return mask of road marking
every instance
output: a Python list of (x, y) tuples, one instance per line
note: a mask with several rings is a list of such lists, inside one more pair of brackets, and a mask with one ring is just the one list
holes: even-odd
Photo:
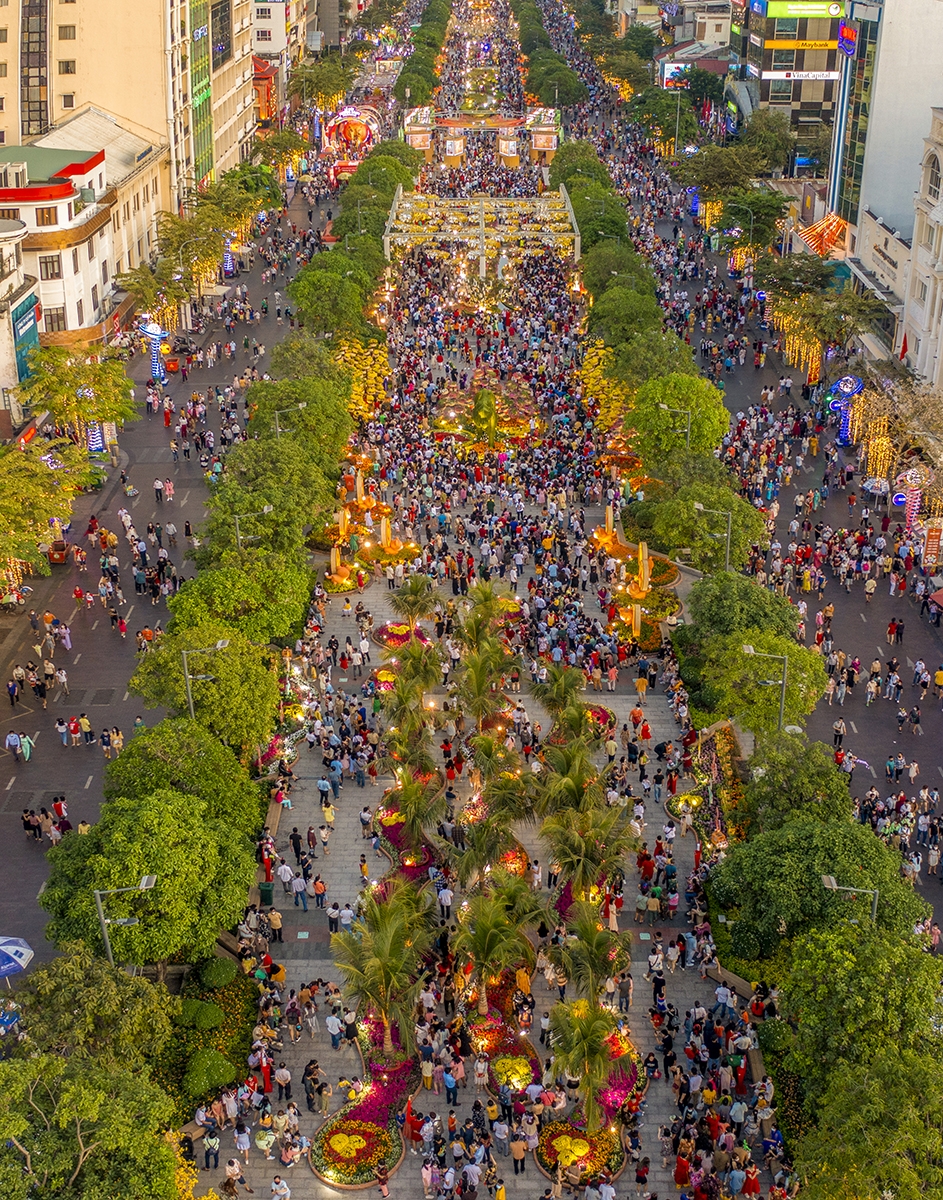
[(941, 775), (942, 777), (943, 775), (943, 766), (938, 766), (938, 770)]
[(127, 690), (126, 690), (123, 697), (123, 702), (128, 700), (129, 695), (129, 691)]
[(869, 764), (869, 769), (871, 773), (873, 778), (877, 778), (877, 775), (875, 770), (872, 765), (871, 767)]
[(67, 623), (71, 624), (77, 614), (79, 610), (77, 605), (72, 611), (68, 619)]
[(44, 880), (36, 896), (36, 900), (39, 901), (43, 894), (46, 889), (48, 883), (48, 879)]
[(860, 619), (861, 617), (862, 622), (867, 623), (867, 619), (864, 613), (859, 613)]
[(84, 786), (85, 790), (88, 790), (91, 784), (94, 777), (90, 775), (87, 780)]
[(33, 742), (37, 741), (41, 731), (36, 731), (33, 736)]
[(82, 656), (82, 655), (81, 651), (75, 658), (73, 661), (73, 665), (76, 665)]
[(906, 661), (909, 669), (913, 670), (914, 666), (914, 661), (907, 657), (906, 656)]
[(99, 620), (95, 619), (97, 620), (93, 623), (92, 630), (94, 631), (97, 627), (99, 623)]
[[(12, 788), (16, 778), (16, 776), (12, 776), (9, 781), (7, 785), (5, 790), (9, 791)], [(941, 774), (943, 774), (943, 769), (941, 769)]]
[(851, 729), (854, 734), (858, 734), (857, 728), (854, 722), (850, 720), (849, 724)]
[(180, 504), (185, 504), (189, 501), (190, 491), (189, 489), (184, 492), (180, 500)]
[(879, 644), (877, 647), (877, 652), (882, 659), (885, 655), (883, 650)]
[(130, 616), (134, 609), (135, 605), (132, 603), (130, 607), (127, 611), (125, 615), (126, 620)]

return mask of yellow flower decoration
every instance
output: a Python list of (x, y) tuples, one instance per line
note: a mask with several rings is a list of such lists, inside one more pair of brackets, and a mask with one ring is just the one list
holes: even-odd
[(404, 822), (404, 817), (399, 811), (385, 814), (381, 817), (381, 823), (386, 826), (390, 826)]
[(523, 1089), (533, 1081), (533, 1075), (530, 1060), (523, 1056), (503, 1056), (496, 1059), (493, 1064), (493, 1071), (499, 1082), (508, 1084), (515, 1089)]
[(363, 1149), (366, 1145), (365, 1139), (359, 1135), (348, 1135), (341, 1132), (330, 1137), (330, 1147), (343, 1157), (350, 1158), (355, 1157), (359, 1150)]
[(569, 1165), (589, 1154), (591, 1148), (588, 1142), (581, 1138), (572, 1138), (568, 1135), (562, 1135), (554, 1140), (552, 1144), (563, 1166)]

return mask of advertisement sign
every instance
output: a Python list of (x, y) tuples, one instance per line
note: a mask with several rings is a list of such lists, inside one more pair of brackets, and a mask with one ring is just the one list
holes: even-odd
[(759, 78), (760, 74), (760, 67), (753, 63), (748, 63), (747, 69), (749, 74), (754, 77)]
[(446, 139), (445, 146), (445, 153), (446, 157), (460, 157), (464, 152), (465, 147), (463, 137)]
[(504, 157), (514, 157), (518, 155), (518, 143), (516, 138), (506, 138), (498, 137), (497, 144), (498, 154)]
[(547, 151), (556, 150), (557, 146), (557, 135), (553, 133), (538, 133), (536, 132), (532, 134), (532, 143), (533, 149)]
[(432, 147), (432, 135), (431, 131), (411, 132), (407, 134), (407, 142), (409, 146), (418, 150), (430, 150)]
[(860, 28), (858, 22), (842, 19), (839, 25), (837, 44), (838, 48), (849, 58), (855, 56)]
[(770, 39), (765, 42), (765, 48), (779, 49), (822, 50), (835, 49), (839, 47), (839, 40), (807, 40), (785, 39)]
[(661, 64), (662, 78), (662, 86), (667, 89), (676, 88), (687, 88), (689, 84), (688, 74), (689, 64), (674, 62), (665, 62)]
[[(769, 0), (764, 5), (765, 15), (772, 18), (837, 18), (843, 16), (845, 9), (844, 0)], [(754, 5), (763, 0), (753, 0)]]
[(750, 7), (751, 11), (761, 16), (766, 16), (767, 0), (751, 0)]
[(762, 80), (790, 80), (799, 81), (803, 80), (826, 81), (832, 81), (840, 79), (840, 71), (805, 71), (783, 70), (774, 70), (772, 71), (763, 71), (761, 76)]
[(33, 347), (38, 347), (39, 341), (37, 322), (37, 297), (32, 294), (13, 310), (12, 317), (14, 336), (15, 357), (18, 381), (23, 382), (29, 374), (29, 354)]
[(941, 540), (943, 540), (943, 521), (939, 518), (934, 518), (927, 523), (924, 545), (922, 564), (925, 569), (931, 570), (939, 564), (941, 556)]

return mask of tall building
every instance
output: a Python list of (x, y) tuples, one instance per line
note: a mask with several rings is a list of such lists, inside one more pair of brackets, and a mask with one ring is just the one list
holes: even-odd
[(153, 145), (169, 146), (172, 200), (175, 205), (186, 189), (214, 178), (250, 155), (253, 133), (252, 4), (250, 0), (44, 0), (12, 0), (0, 6), (0, 143), (32, 142), (67, 117), (92, 106), (114, 115), (123, 127)]
[[(307, 22), (307, 0), (255, 0), (253, 7), (253, 50), (255, 55), (277, 69), (277, 73), (273, 77), (277, 97), (276, 104), (281, 115), (287, 112), (287, 84), (291, 68), (303, 54), (306, 46)], [(256, 81), (260, 73), (256, 68)]]
[(907, 363), (913, 367), (935, 388), (943, 387), (943, 106), (932, 109), (930, 135), (924, 141), (917, 193), (913, 201), (915, 218), (909, 280), (904, 306), (903, 333), (900, 350)]
[(857, 228), (866, 209), (907, 238), (914, 231), (914, 194), (919, 186), (927, 110), (943, 104), (943, 5), (937, 0), (850, 1), (848, 15), (858, 29), (854, 57), (847, 60), (848, 81), (842, 81), (848, 98), (836, 116), (830, 208), (849, 223), (847, 250), (853, 255), (857, 248)]
[(769, 108), (788, 115), (801, 143), (813, 139), (822, 121), (831, 122), (840, 78), (837, 43), (838, 18), (844, 13), (844, 0), (733, 0), (731, 15), (731, 44), (735, 57), (735, 79), (727, 89), (732, 102), (739, 107), (741, 117), (748, 118), (756, 108)]

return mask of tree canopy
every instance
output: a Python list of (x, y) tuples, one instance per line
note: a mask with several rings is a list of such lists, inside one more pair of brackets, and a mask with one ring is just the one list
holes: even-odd
[(735, 572), (718, 572), (698, 580), (691, 589), (687, 602), (688, 611), (700, 638), (706, 638), (718, 635), (724, 636), (749, 628), (758, 628), (787, 637), (795, 637), (798, 621), (797, 609), (785, 599), (757, 585), (753, 579)]
[[(747, 560), (751, 546), (762, 540), (766, 530), (762, 518), (753, 507), (728, 487), (714, 484), (692, 483), (680, 488), (672, 495), (654, 505), (652, 528), (658, 544), (668, 550), (674, 551), (683, 547), (690, 550), (690, 561), (698, 570), (717, 571), (724, 567), (726, 554), (726, 519), (720, 513), (731, 512), (730, 563), (732, 570), (738, 570)], [(702, 504), (705, 511), (695, 509), (695, 504)]]
[(757, 747), (750, 760), (750, 779), (746, 786), (743, 801), (738, 806), (738, 816), (743, 822), (747, 836), (776, 829), (791, 821), (806, 819), (828, 822), (851, 820), (851, 801), (846, 777), (837, 767), (829, 747), (821, 742), (809, 742), (804, 736), (783, 733), (766, 737)]
[(240, 566), (220, 566), (213, 570), (200, 572), (195, 579), (186, 582), (167, 603), (173, 618), (170, 630), (219, 620), (231, 626), (253, 641), (269, 643), (295, 639), (303, 626), (311, 591), (312, 578), (310, 569), (276, 556), (253, 554)]

